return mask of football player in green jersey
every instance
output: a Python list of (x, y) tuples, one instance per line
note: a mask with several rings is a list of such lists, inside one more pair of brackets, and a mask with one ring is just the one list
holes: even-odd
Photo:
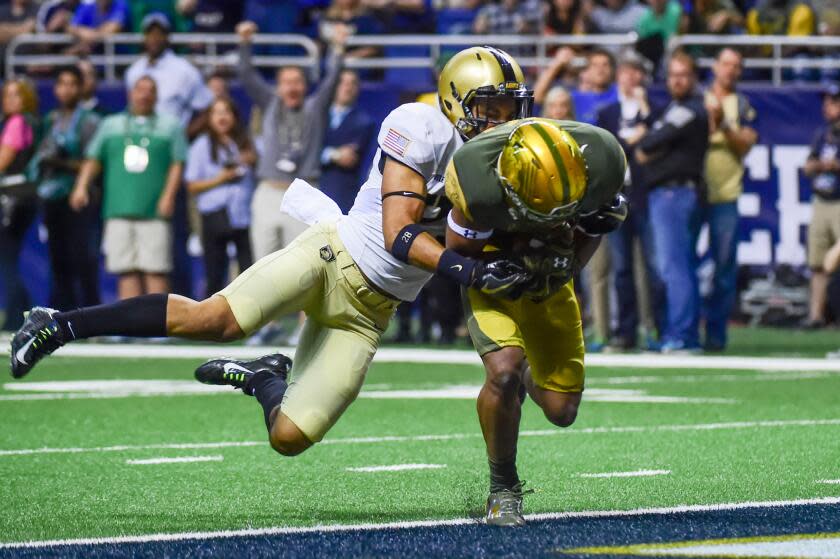
[(553, 424), (566, 428), (575, 420), (584, 384), (584, 345), (580, 313), (571, 280), (574, 273), (586, 264), (600, 241), (600, 236), (620, 226), (627, 214), (627, 204), (620, 192), (626, 173), (626, 158), (617, 140), (606, 130), (576, 122), (534, 118), (510, 122), (481, 134), (457, 151), (446, 172), (446, 193), (454, 207), (448, 217), (447, 246), (465, 255), (502, 251), (521, 256), (534, 279), (519, 298), (499, 297), (467, 287), (462, 291), (470, 335), (485, 365), (486, 379), (477, 401), (478, 413), (488, 452), (491, 482), (486, 519), (490, 525), (522, 526), (522, 485), (517, 474), (515, 461), (522, 402), (526, 391)]

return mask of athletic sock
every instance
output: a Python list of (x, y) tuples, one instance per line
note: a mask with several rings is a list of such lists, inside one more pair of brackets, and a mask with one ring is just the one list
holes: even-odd
[(168, 294), (150, 294), (119, 301), (115, 303), (82, 308), (71, 311), (55, 313), (54, 317), (62, 330), (64, 339), (68, 341), (106, 335), (137, 337), (163, 337), (167, 335), (166, 324)]
[(490, 473), (490, 492), (495, 492), (512, 489), (520, 483), (516, 466), (516, 453), (512, 457), (506, 460), (499, 461), (495, 461), (491, 458), (488, 458)]
[(270, 420), (271, 412), (281, 403), (288, 386), (287, 382), (280, 376), (271, 373), (266, 371), (262, 371), (255, 374), (248, 380), (244, 388), (244, 392), (255, 397), (263, 407), (266, 427), (270, 432), (271, 424)]

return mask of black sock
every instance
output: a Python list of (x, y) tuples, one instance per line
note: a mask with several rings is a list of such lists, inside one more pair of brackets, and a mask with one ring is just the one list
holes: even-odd
[(491, 458), (488, 459), (490, 470), (490, 492), (496, 492), (507, 489), (512, 489), (521, 482), (518, 477), (516, 465), (516, 453), (512, 457), (506, 460), (499, 461), (495, 461)]
[(245, 385), (244, 393), (255, 396), (264, 409), (264, 415), (266, 427), (270, 432), (271, 424), (270, 419), (271, 413), (281, 402), (288, 386), (287, 382), (281, 377), (265, 371), (254, 374)]
[(166, 337), (166, 314), (168, 294), (151, 294), (128, 299), (114, 303), (76, 309), (72, 311), (55, 313), (54, 317), (58, 322), (67, 341), (107, 335), (138, 337)]

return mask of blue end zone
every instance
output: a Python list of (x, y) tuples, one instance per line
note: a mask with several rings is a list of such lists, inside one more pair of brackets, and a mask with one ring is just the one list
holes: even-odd
[(240, 537), (204, 540), (106, 545), (66, 546), (50, 548), (0, 550), (0, 557), (156, 557), (328, 557), (360, 558), (377, 557), (528, 557), (581, 558), (594, 556), (563, 553), (573, 548), (745, 537), (840, 532), (840, 508), (836, 505), (805, 505), (776, 508), (758, 508), (727, 511), (640, 515), (606, 518), (577, 518), (531, 522), (522, 529), (497, 529), (478, 524), (461, 526), (297, 534), (261, 537)]

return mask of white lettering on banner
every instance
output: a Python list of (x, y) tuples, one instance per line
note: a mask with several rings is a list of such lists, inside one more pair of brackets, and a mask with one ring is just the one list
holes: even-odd
[[(738, 263), (742, 265), (757, 265), (788, 264), (798, 266), (804, 265), (806, 260), (805, 238), (801, 228), (809, 222), (811, 215), (810, 200), (800, 200), (799, 171), (804, 164), (809, 151), (808, 146), (798, 145), (756, 145), (744, 160), (747, 175), (753, 181), (771, 181), (771, 166), (776, 169), (777, 197), (774, 205), (777, 215), (778, 243), (773, 247), (773, 230), (763, 228), (752, 228), (749, 232), (749, 240), (740, 242), (737, 253)], [(746, 192), (738, 200), (739, 214), (743, 217), (760, 217), (762, 204), (766, 208), (773, 200), (762, 199), (762, 193)], [(766, 189), (765, 193), (772, 193), (772, 189)]]
[(806, 257), (805, 247), (802, 242), (801, 227), (809, 222), (811, 217), (811, 210), (810, 203), (800, 201), (799, 188), (799, 170), (805, 163), (809, 150), (807, 146), (773, 146), (773, 165), (777, 169), (778, 177), (779, 197), (777, 203), (777, 207), (779, 214), (779, 242), (776, 246), (776, 262), (795, 265), (805, 265)]
[[(737, 261), (743, 265), (767, 265), (772, 262), (772, 236), (769, 231), (758, 229), (752, 229), (749, 234), (749, 241), (740, 241), (737, 250)], [(746, 171), (754, 181), (766, 181), (770, 179), (769, 150), (768, 146), (756, 144), (745, 158), (744, 163)], [(761, 197), (758, 193), (746, 192), (739, 197), (738, 204), (739, 215), (743, 217), (760, 217), (761, 205)]]

